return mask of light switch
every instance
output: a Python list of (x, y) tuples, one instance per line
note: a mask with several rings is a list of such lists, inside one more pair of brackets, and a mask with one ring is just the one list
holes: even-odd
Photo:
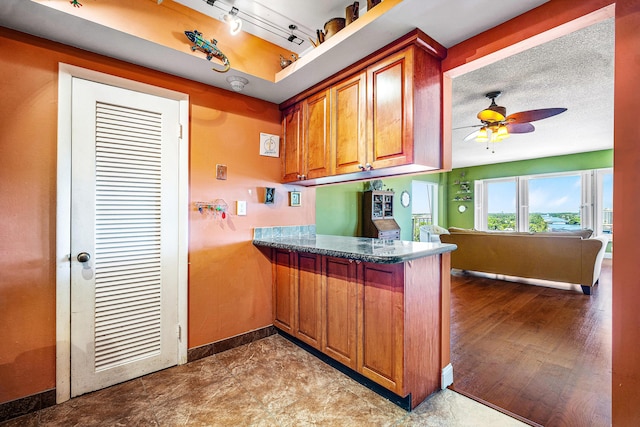
[(238, 216), (245, 216), (247, 213), (246, 208), (247, 210), (247, 206), (246, 201), (242, 201), (238, 200), (237, 203), (237, 207), (236, 211)]

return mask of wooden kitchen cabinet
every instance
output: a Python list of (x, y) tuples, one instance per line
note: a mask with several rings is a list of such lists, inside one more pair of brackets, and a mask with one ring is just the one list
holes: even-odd
[(404, 350), (404, 264), (379, 264), (363, 263), (361, 272), (362, 280), (367, 285), (362, 287), (361, 308), (358, 312), (358, 327), (361, 332), (361, 338), (358, 343), (359, 347), (358, 352), (357, 371), (377, 383), (399, 395), (403, 395)]
[(272, 253), (273, 283), (272, 287), (273, 303), (273, 318), (274, 326), (290, 334), (294, 335), (295, 291), (294, 287), (295, 285), (296, 273), (294, 253), (287, 250), (274, 249)]
[(302, 179), (311, 179), (328, 176), (330, 171), (330, 90), (325, 90), (309, 97), (303, 103), (303, 144)]
[(303, 253), (294, 253), (297, 263), (296, 279), (294, 285), (296, 297), (294, 320), (294, 331), (293, 335), (302, 341), (317, 349), (321, 349), (322, 344), (321, 301), (322, 294), (321, 285), (321, 256), (313, 254)]
[(282, 182), (292, 182), (328, 176), (330, 167), (330, 145), (329, 141), (330, 135), (329, 90), (314, 95), (296, 104), (283, 112), (282, 127), (283, 136), (281, 145), (282, 159)]
[(356, 352), (357, 348), (357, 340), (356, 329), (359, 287), (357, 281), (357, 273), (356, 269), (359, 264), (352, 260), (343, 258), (323, 257), (322, 311), (323, 339), (322, 352), (326, 354), (344, 365), (356, 370), (357, 366)]
[(337, 175), (362, 171), (367, 162), (366, 133), (367, 120), (366, 91), (366, 73), (362, 72), (339, 83), (331, 88), (331, 152), (330, 157), (332, 164), (331, 172)]
[(287, 182), (300, 181), (303, 170), (303, 145), (302, 122), (302, 103), (293, 105), (283, 112), (282, 117), (282, 140), (280, 153), (282, 166), (282, 181)]
[(408, 164), (413, 161), (413, 64), (413, 47), (392, 55), (367, 69), (367, 124), (368, 128), (367, 149), (367, 160), (373, 169), (377, 169)]
[(313, 254), (293, 252), (281, 249), (274, 249), (272, 253), (273, 264), (273, 321), (275, 326), (317, 349), (321, 349), (323, 332), (322, 327), (321, 300), (322, 296), (321, 265), (321, 256)]
[(408, 401), (412, 409), (440, 387), (442, 346), (442, 284), (449, 276), (443, 276), (442, 264), (448, 265), (449, 253), (392, 264), (371, 263), (304, 252), (290, 252), (274, 248), (274, 326), (286, 333), (319, 350), (326, 355)]
[(313, 185), (446, 169), (450, 167), (450, 162), (443, 154), (441, 131), (441, 98), (442, 82), (440, 61), (447, 51), (421, 32), (415, 31), (393, 44), (373, 54), (339, 74), (281, 105), (285, 116), (293, 105), (299, 105), (306, 112), (301, 124), (306, 141), (299, 145), (294, 137), (291, 144), (283, 126), (284, 153), (297, 148), (301, 150), (300, 170), (294, 176), (285, 165), (283, 182), (299, 181), (300, 185)]

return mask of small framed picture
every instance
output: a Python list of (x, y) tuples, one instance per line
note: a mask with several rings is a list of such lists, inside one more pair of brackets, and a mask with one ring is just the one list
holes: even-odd
[(291, 191), (290, 193), (289, 191), (290, 199), (290, 206), (301, 206), (301, 193), (298, 191)]
[(267, 204), (273, 204), (275, 200), (275, 188), (266, 187), (265, 194), (265, 199), (264, 203)]

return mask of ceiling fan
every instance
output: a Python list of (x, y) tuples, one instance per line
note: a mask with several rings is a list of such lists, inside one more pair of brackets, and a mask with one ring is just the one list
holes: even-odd
[(534, 132), (535, 128), (530, 122), (545, 119), (565, 112), (568, 108), (551, 108), (531, 110), (514, 113), (507, 116), (505, 107), (496, 104), (494, 100), (501, 95), (501, 91), (493, 91), (485, 95), (491, 102), (490, 106), (478, 113), (477, 117), (482, 124), (462, 127), (464, 128), (475, 127), (480, 127), (480, 129), (471, 133), (464, 138), (464, 142), (473, 139), (479, 142), (500, 142), (511, 134)]

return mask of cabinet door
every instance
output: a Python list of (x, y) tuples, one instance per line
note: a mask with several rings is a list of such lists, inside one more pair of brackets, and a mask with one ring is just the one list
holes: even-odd
[(363, 166), (367, 163), (366, 142), (366, 73), (363, 72), (339, 83), (331, 88), (331, 129), (332, 133), (331, 140), (331, 150), (332, 172), (336, 174), (352, 173), (362, 171), (359, 166)]
[(400, 395), (403, 393), (404, 345), (404, 264), (378, 264), (362, 263), (362, 267), (360, 283), (362, 283), (360, 299), (361, 307), (358, 312), (358, 320), (360, 337), (358, 341), (358, 371), (362, 374), (386, 388)]
[(323, 278), (324, 282), (322, 287), (323, 295), (322, 311), (323, 322), (323, 342), (322, 351), (330, 357), (355, 370), (356, 366), (356, 342), (357, 298), (356, 263), (351, 260), (341, 258), (323, 257)]
[(294, 304), (295, 300), (294, 287), (296, 278), (295, 259), (292, 253), (286, 250), (274, 249), (272, 253), (273, 263), (273, 322), (276, 327), (290, 334), (293, 334), (294, 316), (295, 311)]
[(294, 336), (317, 349), (321, 349), (321, 338), (322, 334), (321, 325), (321, 268), (320, 264), (321, 256), (313, 254), (301, 253), (295, 253), (297, 260), (297, 310), (297, 320), (295, 323), (295, 329)]
[(304, 161), (303, 179), (311, 179), (330, 175), (330, 146), (329, 142), (330, 132), (330, 116), (329, 111), (330, 105), (329, 101), (330, 91), (327, 90), (311, 96), (304, 101), (304, 123), (305, 135), (304, 148), (305, 152)]
[(301, 103), (294, 105), (283, 112), (282, 123), (282, 139), (280, 153), (282, 160), (282, 182), (291, 182), (299, 180), (303, 172), (303, 167), (302, 163), (303, 159), (302, 128), (302, 114)]
[(368, 143), (368, 159), (374, 169), (413, 163), (413, 48), (409, 48), (385, 59), (367, 69), (367, 98), (368, 130), (369, 134)]

